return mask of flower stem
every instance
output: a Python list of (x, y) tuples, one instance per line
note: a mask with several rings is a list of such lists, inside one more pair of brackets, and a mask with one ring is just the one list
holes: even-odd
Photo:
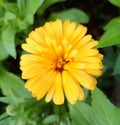
[(61, 117), (61, 106), (59, 106), (58, 109), (58, 115), (57, 113), (58, 116), (57, 125), (60, 125)]

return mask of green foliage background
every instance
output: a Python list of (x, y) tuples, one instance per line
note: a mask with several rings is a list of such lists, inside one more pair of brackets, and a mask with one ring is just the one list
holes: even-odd
[[(78, 101), (76, 105), (71, 105), (66, 102), (61, 106), (56, 106), (51, 102), (47, 104), (44, 100), (38, 101), (31, 97), (31, 95), (24, 87), (25, 82), (21, 78), (21, 72), (19, 69), (19, 62), (20, 56), (24, 53), (21, 48), (20, 45), (25, 42), (25, 39), (31, 30), (32, 31), (35, 27), (43, 25), (46, 21), (53, 20), (57, 18), (61, 18), (62, 20), (69, 19), (77, 23), (81, 23), (87, 26), (90, 22), (91, 15), (82, 9), (73, 7), (68, 7), (66, 4), (70, 2), (66, 0), (0, 0), (0, 115), (0, 125), (120, 125), (120, 109), (111, 102), (106, 96), (104, 88), (108, 88), (111, 86), (111, 82), (110, 78), (116, 82), (120, 82), (120, 21), (120, 17), (119, 15), (115, 16), (103, 24), (101, 23), (99, 28), (103, 30), (102, 34), (98, 36), (100, 41), (98, 47), (105, 56), (104, 61), (103, 77), (98, 78), (98, 88), (91, 92), (85, 90), (86, 98), (84, 102)], [(107, 3), (115, 7), (119, 14), (120, 14), (120, 0), (101, 0), (101, 3)], [(101, 13), (98, 12), (97, 18), (103, 18), (105, 15), (102, 13), (101, 17), (100, 16)], [(95, 7), (98, 7), (97, 3)], [(94, 10), (94, 14), (95, 12), (98, 10)], [(76, 2), (79, 3), (79, 1)]]

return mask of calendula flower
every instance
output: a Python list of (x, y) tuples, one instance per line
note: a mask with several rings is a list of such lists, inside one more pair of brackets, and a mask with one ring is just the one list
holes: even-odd
[(82, 25), (78, 25), (74, 22), (70, 22), (70, 20), (66, 20), (62, 23), (61, 19), (57, 19), (57, 20), (53, 22), (49, 22), (45, 23), (42, 27), (37, 28), (28, 35), (30, 36), (26, 39), (26, 43), (22, 44), (22, 48), (29, 53), (21, 55), (20, 68), (22, 71), (22, 78), (27, 80), (25, 86), (28, 90), (32, 92), (32, 96), (37, 98), (38, 101), (45, 96), (45, 101), (48, 102), (52, 100), (55, 104), (59, 105), (64, 103), (65, 95), (70, 104), (75, 104), (77, 100), (84, 100), (84, 93), (82, 87), (90, 90), (94, 90), (97, 82), (94, 76), (100, 76), (102, 73), (101, 68), (102, 70), (103, 65), (101, 60), (103, 59), (103, 55), (99, 53), (99, 51), (94, 47), (99, 43), (93, 39), (91, 35), (86, 35), (87, 28)]

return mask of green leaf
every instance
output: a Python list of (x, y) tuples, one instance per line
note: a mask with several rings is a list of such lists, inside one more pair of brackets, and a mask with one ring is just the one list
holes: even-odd
[(70, 8), (72, 9), (68, 9), (64, 11), (58, 12), (60, 13), (56, 12), (54, 14), (54, 12), (50, 15), (49, 20), (54, 20), (58, 18), (62, 19), (63, 21), (67, 19), (71, 19), (69, 20), (74, 21), (78, 23), (88, 23), (89, 22), (89, 18), (87, 14), (83, 11), (75, 8)]
[(109, 0), (109, 2), (110, 2), (114, 5), (118, 7), (120, 7), (120, 0)]
[(0, 6), (3, 6), (4, 4), (3, 0), (0, 0)]
[(17, 0), (17, 5), (19, 12), (19, 14), (22, 18), (22, 16), (25, 16), (25, 12), (26, 6), (25, 8), (26, 4), (26, 0)]
[(0, 121), (0, 125), (15, 125), (13, 119), (12, 121), (11, 117), (7, 117), (9, 118), (6, 118)]
[(2, 31), (2, 42), (6, 51), (13, 57), (16, 58), (16, 54), (15, 43), (14, 38), (15, 40), (15, 34), (16, 32), (14, 27), (12, 23), (7, 24), (9, 25), (4, 26), (3, 30)]
[(1, 41), (2, 41), (0, 37), (0, 62), (1, 61), (7, 58), (9, 54), (8, 53), (5, 49), (2, 42)]
[(97, 48), (109, 47), (108, 46), (116, 45), (120, 44), (120, 23), (117, 23), (117, 24), (108, 29), (102, 36), (100, 40), (99, 45), (98, 44)]
[(95, 115), (94, 114), (96, 121), (97, 119), (97, 123), (100, 125), (120, 125), (120, 109), (119, 109), (112, 104), (100, 90), (96, 88), (93, 92), (92, 90), (92, 107), (95, 109), (93, 110)]
[(40, 15), (42, 15), (47, 8), (56, 3), (61, 2), (66, 0), (45, 0), (41, 7), (39, 8), (38, 13)]
[(119, 54), (115, 63), (115, 67), (114, 68), (113, 74), (116, 75), (120, 74), (120, 54)]
[(2, 102), (8, 104), (9, 102), (9, 98), (7, 97), (0, 97), (0, 102)]
[(53, 115), (50, 115), (43, 120), (43, 124), (51, 124), (56, 122), (57, 116), (55, 114), (51, 114)]
[(70, 112), (72, 120), (72, 125), (95, 125), (94, 122), (94, 120), (93, 111), (91, 107), (83, 102), (79, 101), (78, 100), (77, 104), (73, 105), (69, 104)]
[(60, 118), (60, 125), (71, 125), (71, 124), (70, 115), (69, 117), (68, 113), (64, 113)]
[(23, 31), (25, 28), (26, 30), (29, 24), (27, 24), (27, 22), (22, 20), (19, 18), (17, 18), (16, 21), (15, 26), (16, 24), (16, 31), (19, 32)]
[(25, 0), (27, 1), (26, 8), (25, 20), (27, 23), (32, 24), (33, 23), (34, 15), (38, 9), (42, 4), (44, 1), (45, 0), (33, 0), (35, 1), (31, 0)]
[(18, 12), (17, 3), (15, 2), (9, 2), (11, 1), (7, 2), (9, 1), (4, 1), (4, 6), (5, 10), (9, 11), (10, 12), (15, 14), (16, 16)]
[(17, 0), (17, 4), (19, 12), (19, 18), (17, 18), (15, 24), (17, 28), (17, 31), (20, 32), (22, 30), (26, 29), (29, 25), (33, 24), (34, 18), (34, 16), (40, 6), (43, 4), (44, 0), (34, 0), (36, 1), (30, 0)]
[(116, 24), (120, 24), (120, 16), (118, 17), (117, 17), (111, 20), (104, 28), (106, 30), (107, 30), (116, 25)]
[(6, 112), (0, 115), (0, 120), (6, 118), (8, 115)]
[(20, 78), (13, 74), (7, 71), (0, 65), (0, 86), (4, 95), (9, 98), (9, 102), (12, 104), (17, 104), (22, 101), (24, 101), (25, 98), (29, 98), (29, 94), (28, 92), (24, 87), (24, 83)]
[(0, 9), (0, 27), (4, 25), (4, 14), (5, 16), (4, 11), (1, 7)]
[(14, 20), (16, 17), (16, 15), (8, 11), (6, 11), (5, 14), (4, 20)]

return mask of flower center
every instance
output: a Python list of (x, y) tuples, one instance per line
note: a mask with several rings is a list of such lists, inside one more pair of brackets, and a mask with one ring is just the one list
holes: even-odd
[(55, 70), (59, 72), (62, 72), (64, 68), (64, 65), (70, 61), (67, 61), (65, 60), (61, 57), (59, 57), (56, 61), (56, 65)]

